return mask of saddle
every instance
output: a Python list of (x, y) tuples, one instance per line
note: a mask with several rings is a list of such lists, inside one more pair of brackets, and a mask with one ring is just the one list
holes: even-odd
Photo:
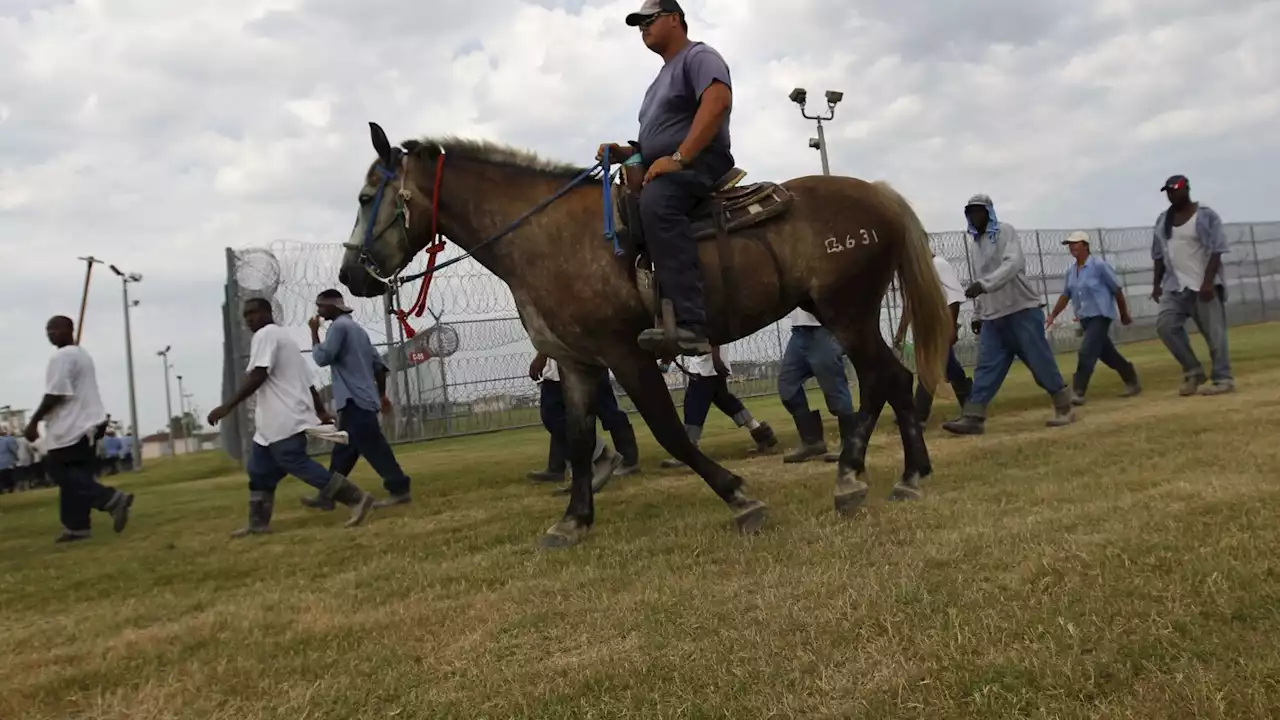
[[(777, 183), (765, 181), (740, 186), (747, 172), (735, 166), (715, 183), (709, 196), (689, 213), (694, 242), (716, 239), (724, 297), (723, 304), (731, 333), (737, 336), (736, 313), (733, 309), (738, 292), (732, 270), (730, 240), (735, 233), (782, 216), (789, 210), (794, 200), (794, 195)], [(679, 355), (675, 341), (675, 321), (671, 301), (662, 297), (644, 235), (639, 209), (639, 200), (644, 174), (640, 165), (624, 165), (614, 194), (617, 235), (625, 256), (634, 258), (635, 281), (646, 304), (655, 317), (655, 327), (663, 329), (665, 351), (662, 356), (668, 360)]]

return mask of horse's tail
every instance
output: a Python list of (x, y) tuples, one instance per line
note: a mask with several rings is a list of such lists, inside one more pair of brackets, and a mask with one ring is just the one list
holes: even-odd
[(890, 198), (896, 208), (905, 227), (904, 255), (898, 272), (902, 280), (904, 299), (904, 312), (908, 312), (913, 331), (916, 368), (920, 384), (932, 393), (941, 381), (953, 331), (953, 321), (945, 300), (939, 277), (933, 263), (928, 234), (919, 218), (907, 200), (886, 182), (876, 181), (875, 185)]

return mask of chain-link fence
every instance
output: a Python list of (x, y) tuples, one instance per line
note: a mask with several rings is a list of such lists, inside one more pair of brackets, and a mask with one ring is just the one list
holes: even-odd
[[(409, 320), (419, 335), (409, 340), (392, 310), (412, 305), (418, 286), (401, 288), (399, 297), (371, 299), (348, 298), (356, 319), (369, 333), (391, 369), (387, 390), (396, 409), (384, 428), (391, 439), (401, 442), (522, 427), (538, 424), (538, 391), (527, 370), (535, 352), (518, 318), (513, 297), (503, 282), (469, 259), (450, 266), (432, 280), (427, 315)], [(248, 358), (250, 335), (239, 316), (242, 301), (255, 296), (271, 299), (277, 323), (289, 329), (306, 353), (310, 346), (306, 320), (315, 312), (314, 299), (324, 288), (341, 287), (336, 280), (343, 253), (341, 244), (311, 244), (280, 240), (265, 247), (226, 251), (227, 277), (224, 311), (224, 396), (230, 395), (241, 380)], [(1230, 224), (1225, 227), (1231, 252), (1223, 258), (1228, 285), (1228, 314), (1231, 325), (1277, 317), (1280, 306), (1280, 223)], [(1113, 329), (1117, 342), (1154, 338), (1157, 306), (1151, 299), (1151, 228), (1090, 229), (1092, 252), (1114, 266), (1125, 288), (1134, 324)], [(777, 369), (791, 329), (786, 318), (723, 348), (733, 366), (735, 390), (742, 398), (775, 393)], [(1027, 258), (1026, 276), (1050, 307), (1059, 297), (1071, 258), (1062, 244), (1069, 230), (1028, 230), (1018, 232)], [(967, 237), (962, 231), (932, 234), (933, 249), (951, 262), (965, 283), (973, 277)], [(231, 455), (241, 459), (252, 437), (252, 401), (222, 423), (223, 445)], [(429, 353), (429, 325), (456, 331), (457, 352), (442, 358)], [(881, 329), (887, 340), (892, 337), (901, 315), (900, 296), (891, 291), (881, 309)], [(969, 331), (970, 303), (962, 311), (958, 357), (968, 366), (976, 360), (976, 345)], [(1070, 322), (1061, 322), (1051, 333), (1057, 351), (1072, 351), (1080, 341)], [(673, 371), (668, 383), (679, 402), (685, 378)], [(404, 273), (413, 274), (425, 268), (421, 255)], [(330, 383), (327, 369), (316, 369), (323, 385)], [(460, 255), (451, 244), (441, 259)], [(631, 409), (627, 397), (620, 395), (621, 406)]]

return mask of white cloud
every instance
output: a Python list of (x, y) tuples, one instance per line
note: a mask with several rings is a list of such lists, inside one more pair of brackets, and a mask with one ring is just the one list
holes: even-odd
[[(41, 329), (49, 314), (76, 312), (83, 270), (74, 257), (90, 253), (145, 275), (134, 325), (144, 428), (163, 425), (163, 388), (154, 351), (168, 344), (203, 409), (219, 400), (223, 247), (267, 244), (278, 238), (340, 242), (350, 230), (358, 181), (371, 158), (365, 122), (377, 119), (395, 139), (453, 132), (510, 142), (564, 160), (587, 162), (599, 141), (632, 138), (640, 99), (659, 62), (621, 20), (639, 1), (581, 2), (340, 0), (92, 1), (9, 0), (0, 14), (0, 246), (4, 259), (0, 296), (0, 330), (6, 338), (0, 404), (33, 405), (48, 352)], [(970, 3), (790, 1), (784, 10), (757, 0), (688, 0), (693, 35), (716, 46), (730, 61), (736, 87), (733, 135), (736, 156), (754, 180), (819, 173), (818, 155), (805, 146), (814, 129), (785, 98), (794, 86), (846, 93), (827, 131), (833, 172), (889, 180), (908, 196), (935, 230), (957, 227), (960, 202), (977, 189), (993, 194), (1004, 217), (1020, 227), (1147, 223), (1159, 209), (1158, 182), (1175, 171), (1191, 175), (1195, 189), (1230, 220), (1275, 217), (1266, 176), (1280, 160), (1280, 58), (1273, 43), (1280, 29), (1280, 3), (1237, 0), (976, 0)], [(104, 272), (95, 279), (86, 330), (113, 413), (125, 415), (119, 284)]]

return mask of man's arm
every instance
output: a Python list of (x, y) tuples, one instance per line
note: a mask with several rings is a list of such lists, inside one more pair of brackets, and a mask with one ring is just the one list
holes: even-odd
[(332, 418), (326, 409), (324, 401), (319, 392), (313, 385), (310, 389), (316, 414), (322, 424), (330, 422)]
[(38, 428), (39, 424), (52, 410), (65, 401), (67, 396), (52, 394), (45, 394), (41, 402), (31, 417), (23, 435), (30, 442), (34, 443), (39, 438)]
[(375, 370), (374, 370), (376, 386), (380, 397), (386, 395), (386, 380), (388, 372), (387, 368), (380, 363), (375, 365)]
[(311, 327), (311, 333), (313, 346), (312, 351), (312, 359), (319, 367), (326, 367), (336, 360), (343, 346), (347, 330), (342, 324), (331, 324), (323, 342), (319, 338), (318, 327)]
[[(227, 415), (233, 409), (253, 395), (268, 379), (268, 369), (264, 367), (254, 367), (246, 376), (240, 387), (232, 397), (210, 413), (209, 421), (211, 425), (216, 425), (219, 420)], [(216, 413), (218, 419), (213, 419)]]
[(732, 106), (732, 92), (728, 85), (719, 80), (714, 80), (701, 95), (698, 108), (688, 134), (678, 149), (686, 164), (698, 156), (716, 135)]
[(984, 292), (989, 293), (999, 290), (1025, 270), (1025, 258), (1020, 241), (1015, 231), (1006, 226), (999, 230), (1000, 234), (1008, 234), (1004, 247), (1000, 264), (994, 271), (978, 280)]

